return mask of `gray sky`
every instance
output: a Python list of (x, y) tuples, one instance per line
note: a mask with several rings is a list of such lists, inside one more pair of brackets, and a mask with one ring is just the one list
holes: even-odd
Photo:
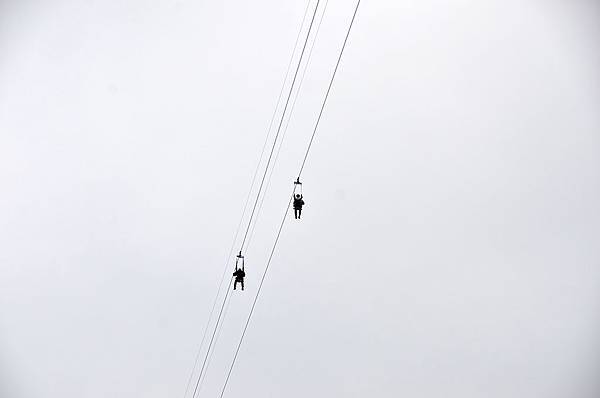
[[(600, 111), (600, 5), (593, 0), (383, 1), (364, 0), (304, 174), (306, 205), (301, 223), (288, 220), (226, 395), (232, 397), (494, 397), (597, 398), (600, 366)], [(0, 396), (13, 398), (182, 397), (194, 358), (243, 205), (306, 3), (302, 1), (62, 1), (0, 0)], [(353, 8), (353, 1), (331, 0), (247, 256), (247, 291), (234, 293), (201, 397), (214, 397), (221, 386), (282, 215)]]

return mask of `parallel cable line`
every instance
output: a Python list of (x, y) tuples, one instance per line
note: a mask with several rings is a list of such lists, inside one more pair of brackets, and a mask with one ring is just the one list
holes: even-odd
[(321, 0), (317, 0), (317, 1), (306, 36), (300, 56), (286, 100), (285, 104), (273, 143), (261, 181), (252, 210), (240, 249), (240, 253), (243, 251), (248, 234), (260, 196), (269, 168), (281, 129), (286, 113), (295, 85), (296, 80), (299, 72), (315, 19), (319, 6)]
[[(292, 53), (290, 56), (282, 86), (280, 90), (275, 108), (272, 115), (257, 165), (255, 169), (251, 184), (233, 242), (227, 258), (208, 320), (203, 335), (200, 346), (196, 355), (195, 362), (189, 377), (184, 397), (187, 397), (195, 371), (198, 367), (200, 355), (207, 336), (207, 332), (212, 320), (218, 299), (220, 295), (230, 259), (233, 253), (233, 248), (238, 238), (243, 219), (246, 213), (251, 195), (265, 151), (268, 140), (282, 97), (299, 41), (310, 5), (311, 0), (308, 0), (305, 9), (301, 23), (297, 34)], [(192, 397), (195, 398), (198, 389), (199, 383), (203, 383), (204, 378), (203, 375), (208, 356), (211, 355), (211, 346), (221, 318), (223, 307), (227, 301), (227, 294), (225, 295), (219, 316), (215, 325), (211, 340), (204, 359)], [(320, 0), (318, 0), (307, 33), (307, 35), (290, 88), (290, 94), (293, 89), (300, 65), (301, 65), (308, 38), (310, 35), (315, 16)], [(265, 170), (265, 174), (268, 169), (273, 151), (272, 148)], [(264, 181), (264, 174), (257, 195), (257, 201), (260, 194)], [(290, 95), (289, 94), (282, 115), (283, 120), (288, 104)], [(252, 213), (249, 220), (249, 225), (252, 221), (256, 205), (255, 201)], [(275, 146), (281, 126), (281, 120), (274, 141)], [(244, 238), (244, 242), (248, 233), (247, 227)]]
[[(257, 218), (260, 214), (265, 200), (266, 194), (269, 190), (270, 184), (281, 150), (293, 113), (300, 92), (303, 84), (306, 73), (309, 67), (312, 55), (320, 30), (328, 4), (329, 0), (325, 0), (322, 13), (318, 22), (314, 38), (312, 42), (302, 74), (290, 108), (289, 115), (287, 119), (277, 151), (273, 162), (273, 166), (270, 170), (266, 185), (264, 189), (264, 193), (260, 201), (257, 212)], [(247, 241), (246, 252), (250, 246), (258, 220), (256, 219), (253, 224)]]
[(188, 396), (189, 391), (193, 378), (196, 369), (198, 365), (201, 352), (204, 345), (208, 330), (213, 317), (216, 306), (221, 290), (228, 264), (234, 248), (245, 211), (245, 208), (240, 220), (237, 231), (234, 238), (228, 255), (225, 264), (224, 271), (221, 277), (217, 292), (214, 299), (207, 323), (206, 323), (200, 345), (199, 345), (193, 366), (189, 376), (184, 395), (184, 398)]
[[(288, 115), (286, 122), (273, 164), (268, 177), (266, 186), (257, 211), (256, 216), (260, 214), (270, 183), (275, 166), (277, 162), (290, 121), (307, 71), (323, 20), (329, 0), (325, 0), (322, 13), (318, 22), (314, 37), (309, 50), (306, 62), (301, 75)], [(293, 52), (288, 64), (283, 84), (279, 93), (275, 110), (271, 118), (268, 131), (270, 133), (283, 92), (290, 71), (293, 58), (308, 11), (310, 3), (310, 0), (306, 6), (300, 29), (297, 34)], [(259, 162), (255, 170), (251, 186), (252, 190), (268, 139), (269, 133), (264, 141)], [(247, 248), (249, 247), (257, 222), (256, 217), (247, 241)], [(227, 268), (225, 267), (219, 287), (219, 294)], [(251, 190), (246, 199), (246, 203), (244, 207), (244, 215), (249, 201)], [(211, 351), (208, 358), (207, 366), (210, 364), (212, 353)], [(227, 312), (230, 301), (228, 301), (225, 310), (224, 319)], [(211, 312), (211, 320), (216, 302), (216, 297)], [(220, 334), (220, 326), (215, 339), (217, 342)], [(202, 341), (204, 341), (208, 326), (207, 324)], [(230, 250), (228, 258), (232, 256), (233, 250)], [(201, 382), (200, 389), (201, 389), (204, 378)], [(237, 240), (237, 231), (234, 240)], [(197, 363), (200, 349), (196, 361)], [(238, 224), (238, 232), (240, 226)], [(193, 374), (190, 377), (190, 381)]]
[(303, 171), (318, 128), (320, 121), (332, 87), (334, 82), (335, 77), (339, 67), (342, 57), (344, 51), (353, 25), (355, 20), (358, 9), (360, 5), (361, 0), (358, 0), (346, 35), (337, 61), (327, 90), (313, 131), (312, 135), (299, 171), (298, 177), (300, 177)]
[[(216, 325), (218, 325), (221, 318), (227, 297), (231, 291), (231, 285), (232, 277), (228, 286), (223, 304), (221, 305), (219, 313), (217, 318)], [(207, 359), (208, 354), (204, 359), (200, 372), (200, 374), (196, 383), (192, 397), (196, 397), (196, 396), (200, 381), (204, 371)], [(210, 352), (216, 334), (217, 328), (215, 327), (210, 340), (207, 352)]]
[[(229, 381), (248, 327), (256, 306), (257, 301), (261, 291), (265, 278), (270, 266), (275, 250), (280, 238), (282, 230), (288, 215), (293, 196), (296, 190), (295, 184), (292, 194), (289, 198), (285, 213), (280, 225), (264, 271), (250, 311), (245, 324), (232, 361), (229, 369), (222, 389), (219, 397), (222, 398), (224, 394)], [(346, 46), (352, 28), (354, 23), (361, 0), (358, 0), (350, 23), (341, 49), (327, 90), (309, 143), (298, 174), (299, 178), (302, 173), (316, 133), (326, 104)]]
[(229, 306), (231, 302), (232, 294), (230, 294), (226, 301), (225, 308), (222, 315), (220, 325), (218, 326), (214, 342), (213, 347), (208, 356), (208, 361), (207, 359), (205, 370), (200, 381), (200, 384), (198, 388), (198, 395), (200, 395), (203, 386), (206, 379), (207, 372), (210, 366), (214, 351), (215, 351), (222, 329), (224, 323), (228, 312)]
[(268, 270), (283, 228), (285, 221), (287, 217), (292, 199), (292, 197), (290, 197), (284, 216), (278, 230), (275, 242), (271, 250), (267, 263), (265, 270), (262, 275), (261, 280), (259, 284), (258, 290), (254, 298), (252, 306), (243, 329), (242, 334), (238, 343), (234, 356), (233, 360), (228, 371), (226, 379), (220, 394), (220, 398), (222, 398), (226, 389), (228, 383), (234, 366), (236, 361), (252, 315), (254, 311), (257, 301), (265, 279)]
[(193, 377), (198, 365), (201, 352), (204, 345), (208, 330), (212, 320), (218, 299), (220, 295), (225, 276), (228, 268), (229, 262), (233, 252), (250, 199), (256, 179), (265, 151), (272, 127), (278, 110), (280, 105), (286, 83), (288, 79), (292, 63), (294, 57), (305, 20), (307, 15), (311, 0), (308, 0), (305, 9), (303, 16), (290, 57), (280, 91), (277, 99), (275, 108), (271, 117), (258, 162), (257, 163), (243, 209), (230, 250), (227, 256), (216, 294), (212, 306), (203, 334), (200, 345), (198, 348), (193, 367), (187, 382), (184, 398), (186, 398), (189, 392)]

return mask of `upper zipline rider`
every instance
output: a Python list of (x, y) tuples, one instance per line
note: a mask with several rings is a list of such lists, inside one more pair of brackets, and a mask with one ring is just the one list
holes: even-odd
[[(245, 275), (244, 266), (244, 257), (241, 253), (241, 250), (238, 255), (236, 257), (235, 271), (232, 276), (235, 276), (234, 286), (233, 289), (236, 290), (237, 284), (241, 282), (241, 289), (243, 292), (244, 288), (244, 279)], [(241, 268), (237, 267), (240, 262), (241, 264)]]
[(305, 203), (303, 199), (302, 187), (302, 183), (300, 181), (298, 176), (297, 181), (293, 181), (295, 186), (299, 186), (300, 192), (301, 193), (293, 195), (293, 203), (295, 219), (300, 219), (301, 217), (302, 208)]

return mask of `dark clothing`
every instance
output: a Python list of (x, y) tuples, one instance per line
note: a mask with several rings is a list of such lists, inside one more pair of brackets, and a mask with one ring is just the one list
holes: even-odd
[(302, 208), (302, 207), (305, 203), (303, 200), (303, 196), (299, 194), (299, 197), (294, 196), (293, 204), (295, 219), (300, 219)]
[(237, 269), (233, 274), (236, 278), (236, 280), (242, 280), (245, 276), (245, 272), (241, 269)]
[(303, 197), (301, 194), (299, 198), (294, 198), (293, 206), (295, 210), (301, 210), (302, 208), (302, 206), (306, 203), (303, 201)]
[(239, 282), (241, 285), (241, 289), (243, 292), (244, 288), (244, 280), (242, 279), (238, 280), (237, 278), (234, 283), (234, 287), (233, 290), (236, 290), (236, 287)]
[(233, 274), (234, 277), (235, 275), (234, 290), (236, 290), (237, 283), (241, 283), (241, 290), (244, 290), (244, 282), (245, 272), (241, 269), (237, 269)]

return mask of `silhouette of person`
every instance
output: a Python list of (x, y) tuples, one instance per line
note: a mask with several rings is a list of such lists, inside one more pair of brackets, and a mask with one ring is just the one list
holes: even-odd
[(241, 289), (243, 292), (244, 288), (244, 283), (245, 271), (242, 269), (236, 269), (236, 270), (233, 274), (234, 277), (235, 275), (234, 290), (235, 290), (238, 283), (238, 282), (241, 283)]
[(293, 206), (294, 208), (295, 219), (300, 219), (302, 208), (302, 207), (305, 203), (303, 200), (303, 195), (301, 194), (296, 194), (294, 198)]

